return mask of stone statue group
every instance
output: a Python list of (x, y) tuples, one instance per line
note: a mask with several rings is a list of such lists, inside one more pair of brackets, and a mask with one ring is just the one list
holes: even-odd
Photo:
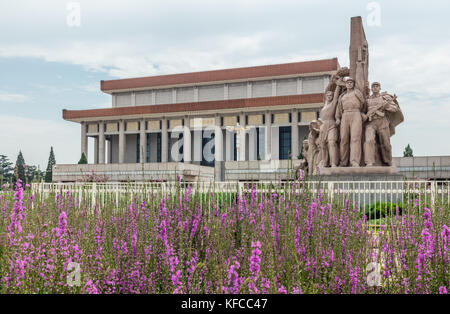
[(356, 69), (356, 78), (350, 77), (350, 72), (348, 68), (342, 68), (332, 77), (328, 86), (325, 91), (325, 101), (318, 120), (313, 120), (309, 126), (310, 132), (307, 139), (303, 141), (302, 160), (299, 168), (305, 170), (309, 175), (317, 174), (320, 168), (331, 167), (359, 167), (392, 166), (392, 153), (390, 138), (395, 132), (395, 127), (403, 121), (403, 115), (399, 106), (396, 96), (381, 91), (381, 85), (377, 82), (372, 83), (370, 89), (368, 81), (364, 79), (367, 66), (364, 61), (359, 60)]

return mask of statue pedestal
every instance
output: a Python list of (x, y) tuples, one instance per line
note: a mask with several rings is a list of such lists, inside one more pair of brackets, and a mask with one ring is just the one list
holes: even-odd
[(316, 175), (308, 178), (311, 182), (320, 180), (321, 188), (331, 196), (331, 200), (337, 201), (340, 204), (344, 204), (347, 200), (356, 206), (360, 206), (362, 213), (366, 205), (374, 204), (378, 202), (385, 203), (393, 203), (392, 207), (395, 211), (395, 203), (404, 200), (404, 195), (403, 184), (404, 177), (400, 174), (395, 166), (388, 167), (377, 166), (373, 167), (344, 167), (326, 168), (320, 169), (320, 176)]
[[(320, 169), (320, 181), (402, 181), (404, 176), (400, 174), (395, 166), (373, 166), (371, 167), (329, 167)], [(309, 179), (314, 179), (318, 180), (319, 176), (315, 175)]]

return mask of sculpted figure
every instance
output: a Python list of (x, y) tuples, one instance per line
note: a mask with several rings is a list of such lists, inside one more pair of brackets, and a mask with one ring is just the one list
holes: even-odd
[[(365, 132), (364, 154), (364, 158), (366, 166), (373, 166), (377, 159), (377, 154), (380, 154), (382, 162), (386, 165), (391, 166), (392, 164), (392, 151), (390, 142), (391, 130), (395, 125), (390, 125), (391, 119), (394, 124), (403, 121), (403, 116), (401, 112), (395, 96), (392, 96), (386, 93), (380, 93), (381, 84), (375, 81), (372, 85), (372, 94), (367, 100), (368, 109), (367, 114), (367, 121)], [(378, 137), (379, 152), (377, 150), (377, 139)]]
[(302, 151), (302, 155), (304, 159), (305, 159), (308, 153), (309, 145), (308, 146), (308, 141), (306, 138), (304, 141), (303, 139)]
[(309, 126), (310, 132), (308, 136), (308, 151), (307, 155), (308, 169), (308, 174), (311, 175), (314, 173), (316, 165), (318, 165), (320, 161), (319, 137), (321, 124), (321, 121), (317, 120), (313, 120)]
[(301, 179), (300, 169), (301, 170), (302, 170), (306, 176), (308, 173), (308, 163), (307, 159), (309, 146), (308, 144), (308, 140), (304, 140), (303, 142), (302, 149), (302, 153), (303, 159), (300, 160), (300, 163), (296, 170), (296, 179)]
[[(337, 143), (338, 139), (338, 129), (335, 120), (335, 116), (337, 101), (341, 87), (338, 82), (334, 92), (328, 90), (326, 93), (326, 97), (324, 106), (320, 112), (320, 119), (322, 123), (320, 130), (319, 140), (319, 144), (321, 155), (320, 167), (329, 167), (327, 166), (336, 167), (339, 163), (339, 151)], [(342, 85), (342, 79), (338, 78), (341, 83)]]
[(340, 125), (340, 166), (348, 166), (349, 162), (352, 167), (359, 167), (361, 159), (361, 149), (362, 125), (365, 108), (365, 99), (363, 94), (360, 90), (355, 88), (355, 80), (351, 77), (346, 80), (346, 86), (347, 90), (339, 99), (335, 117), (336, 119), (336, 125)]

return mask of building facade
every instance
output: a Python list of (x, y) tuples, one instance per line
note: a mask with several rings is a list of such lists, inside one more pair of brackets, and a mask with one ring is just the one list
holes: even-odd
[[(94, 164), (84, 165), (56, 165), (54, 173), (54, 181), (77, 181), (86, 173), (93, 171), (114, 181), (135, 180), (167, 180), (175, 172), (187, 179), (198, 180), (225, 180), (250, 179), (237, 174), (248, 172), (253, 179), (275, 179), (274, 174), (283, 175), (291, 165), (287, 162), (291, 154), (294, 161), (298, 159), (303, 139), (307, 136), (310, 121), (317, 119), (320, 109), (323, 105), (324, 91), (331, 77), (340, 67), (335, 58), (324, 60), (168, 75), (105, 81), (101, 81), (101, 91), (111, 95), (111, 108), (86, 110), (63, 110), (63, 119), (81, 124), (81, 153), (93, 154)], [(88, 152), (88, 137), (94, 138), (94, 152)]]

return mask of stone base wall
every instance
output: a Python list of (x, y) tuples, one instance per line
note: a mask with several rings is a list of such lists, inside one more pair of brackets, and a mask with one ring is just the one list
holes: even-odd
[(430, 179), (445, 180), (450, 179), (450, 156), (421, 156), (417, 157), (393, 157), (393, 164), (397, 167), (401, 174), (409, 179), (413, 179), (415, 177), (422, 179)]
[(263, 160), (259, 161), (227, 161), (224, 163), (225, 173), (225, 181), (270, 181), (287, 180), (289, 175), (293, 179), (295, 176), (295, 168), (299, 165), (300, 161), (298, 160), (272, 160), (270, 161)]
[(118, 164), (83, 164), (55, 165), (53, 169), (53, 182), (67, 182), (86, 181), (95, 176), (101, 180), (106, 177), (108, 181), (112, 182), (129, 181), (170, 181), (177, 180), (180, 175), (184, 181), (210, 181), (214, 180), (214, 168), (184, 163), (168, 162), (170, 163)]

